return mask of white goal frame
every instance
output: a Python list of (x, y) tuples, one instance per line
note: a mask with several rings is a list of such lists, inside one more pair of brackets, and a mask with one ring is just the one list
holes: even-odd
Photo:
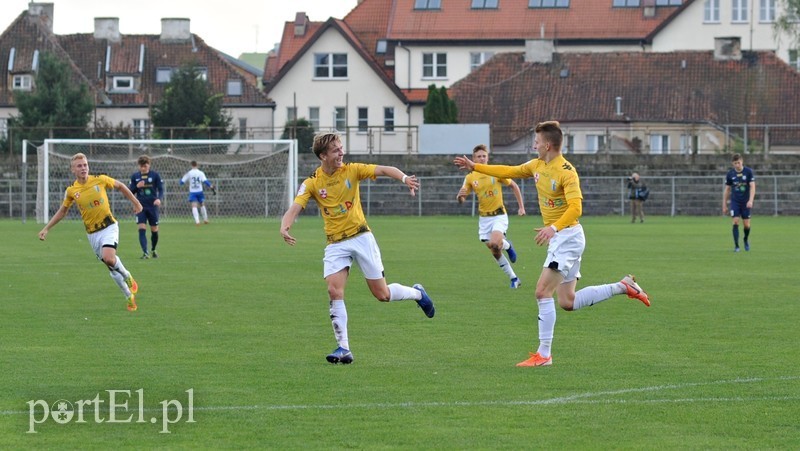
[[(234, 139), (226, 140), (192, 139), (175, 140), (165, 139), (45, 139), (42, 148), (39, 165), (40, 169), (39, 178), (40, 187), (39, 192), (43, 193), (41, 205), (41, 212), (37, 212), (37, 221), (47, 223), (50, 218), (50, 154), (54, 145), (61, 144), (84, 145), (112, 145), (137, 147), (151, 145), (190, 145), (194, 146), (203, 145), (217, 145), (228, 146), (265, 144), (270, 145), (288, 145), (288, 158), (286, 176), (286, 205), (291, 205), (297, 192), (298, 184), (298, 141), (286, 139)], [(127, 180), (121, 179), (122, 183), (127, 184)], [(93, 157), (89, 156), (91, 166), (92, 158)], [(135, 169), (131, 167), (131, 173)]]

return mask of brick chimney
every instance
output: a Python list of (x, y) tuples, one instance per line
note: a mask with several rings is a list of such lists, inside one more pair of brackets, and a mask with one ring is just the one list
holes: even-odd
[(53, 32), (53, 27), (54, 3), (38, 3), (30, 2), (28, 12), (29, 16), (39, 18), (47, 27), (50, 32)]
[(94, 18), (94, 39), (105, 39), (115, 43), (121, 42), (121, 35), (119, 29), (119, 18)]
[(186, 18), (161, 18), (161, 29), (160, 40), (163, 42), (186, 42), (191, 40), (190, 19)]
[(308, 17), (305, 12), (298, 12), (295, 19), (294, 24), (294, 34), (296, 37), (300, 37), (304, 36), (307, 30), (307, 26), (309, 21)]
[(735, 60), (737, 61), (742, 59), (741, 46), (741, 38), (737, 36), (731, 37), (714, 37), (714, 60)]

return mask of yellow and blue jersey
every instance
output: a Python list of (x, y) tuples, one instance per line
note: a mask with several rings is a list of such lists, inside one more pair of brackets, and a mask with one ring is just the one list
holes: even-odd
[(65, 195), (62, 204), (66, 209), (70, 208), (73, 203), (77, 205), (81, 215), (87, 233), (92, 233), (104, 229), (117, 221), (112, 214), (107, 193), (107, 189), (112, 189), (116, 181), (112, 178), (105, 175), (94, 176), (90, 175), (85, 183), (82, 184), (77, 180), (65, 190)]
[(347, 239), (370, 230), (365, 218), (360, 201), (360, 181), (368, 178), (375, 179), (376, 164), (346, 163), (330, 175), (326, 174), (320, 166), (312, 175), (305, 179), (299, 189), (294, 201), (305, 208), (311, 198), (315, 200), (321, 212), (324, 222), (324, 228), (328, 243), (333, 243)]
[[(490, 175), (507, 178), (533, 178), (537, 189), (539, 206), (545, 227), (552, 225), (561, 218), (567, 210), (567, 201), (575, 199), (582, 200), (582, 194), (578, 175), (574, 166), (565, 159), (562, 154), (548, 162), (538, 159), (534, 159), (517, 166), (511, 166), (480, 164), (475, 164), (475, 170)], [(569, 219), (563, 224), (559, 224), (562, 228), (578, 225), (578, 217)]]
[(494, 216), (507, 213), (503, 201), (502, 185), (508, 186), (512, 181), (509, 179), (496, 177), (487, 175), (473, 171), (465, 177), (462, 187), (466, 189), (467, 194), (474, 192), (478, 198), (479, 216)]

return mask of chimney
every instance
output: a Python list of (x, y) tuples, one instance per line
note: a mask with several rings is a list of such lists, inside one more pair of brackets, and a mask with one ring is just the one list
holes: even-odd
[(553, 59), (554, 47), (554, 42), (551, 40), (525, 40), (525, 62), (530, 63), (551, 63)]
[(28, 12), (29, 16), (39, 18), (47, 27), (50, 32), (53, 32), (53, 27), (54, 3), (38, 3), (30, 2)]
[(160, 41), (177, 43), (182, 42), (187, 42), (191, 40), (190, 19), (186, 18), (161, 18), (161, 30)]
[(304, 36), (307, 30), (307, 26), (309, 21), (308, 16), (303, 12), (298, 12), (295, 19), (294, 24), (294, 34), (296, 37), (300, 37)]
[(734, 60), (738, 61), (742, 59), (741, 46), (741, 38), (737, 36), (732, 37), (715, 37), (714, 54), (714, 59), (720, 61)]
[(656, 0), (643, 0), (643, 17), (647, 18), (651, 18), (655, 17), (656, 13)]
[(115, 43), (121, 42), (121, 35), (119, 29), (119, 18), (94, 18), (94, 39), (105, 39)]

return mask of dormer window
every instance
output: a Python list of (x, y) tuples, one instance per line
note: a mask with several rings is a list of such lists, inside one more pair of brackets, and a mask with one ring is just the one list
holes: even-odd
[(171, 67), (160, 67), (156, 69), (156, 83), (161, 84), (166, 84), (170, 82), (173, 71)]
[(28, 91), (32, 90), (33, 79), (32, 75), (28, 74), (21, 75), (13, 75), (13, 84), (12, 86), (14, 90), (19, 90)]
[(114, 76), (112, 82), (112, 91), (134, 91), (134, 80), (132, 76)]
[(528, 8), (569, 8), (569, 0), (529, 0)]
[(243, 92), (243, 85), (241, 80), (236, 80), (232, 79), (227, 81), (226, 95), (231, 96), (242, 96)]
[(419, 10), (426, 10), (437, 9), (435, 10), (441, 9), (441, 0), (415, 0), (414, 9)]
[(472, 0), (471, 9), (498, 9), (498, 4), (499, 0)]

